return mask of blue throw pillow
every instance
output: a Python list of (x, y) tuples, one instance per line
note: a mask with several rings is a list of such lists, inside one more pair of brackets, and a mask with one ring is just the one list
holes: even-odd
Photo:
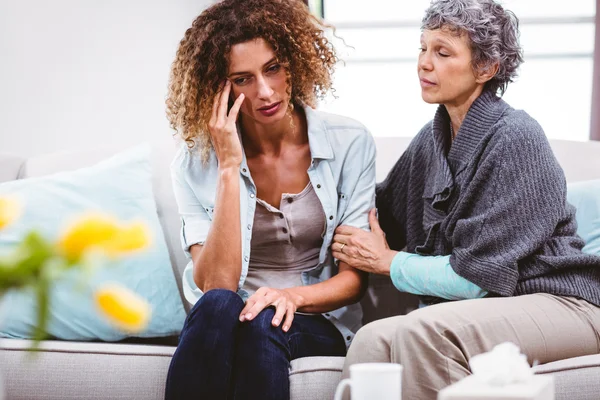
[(600, 180), (587, 181), (572, 183), (568, 185), (567, 196), (568, 201), (577, 208), (576, 218), (578, 225), (577, 233), (583, 238), (586, 244), (582, 251), (587, 253), (600, 255)]
[[(150, 154), (150, 145), (140, 145), (90, 167), (46, 176), (13, 181), (0, 184), (0, 195), (14, 195), (23, 203), (24, 209), (21, 218), (0, 233), (0, 252), (9, 251), (30, 229), (36, 229), (49, 239), (56, 240), (64, 231), (66, 223), (80, 215), (92, 211), (100, 212), (114, 216), (122, 221), (141, 219), (147, 224), (152, 234), (152, 246), (145, 251), (129, 256), (105, 266), (91, 277), (95, 285), (104, 281), (114, 281), (131, 289), (149, 301), (152, 307), (152, 317), (146, 330), (136, 336), (143, 337), (159, 337), (177, 335), (184, 324), (185, 313), (172, 269), (152, 190)], [(51, 294), (51, 306), (48, 333), (58, 339), (73, 340), (93, 340), (116, 341), (129, 336), (110, 325), (97, 311), (90, 291), (81, 287), (81, 272), (77, 271), (54, 285)], [(14, 338), (30, 338), (36, 321), (36, 302), (32, 291), (17, 292), (11, 291), (4, 296), (5, 306), (0, 328), (0, 336)]]

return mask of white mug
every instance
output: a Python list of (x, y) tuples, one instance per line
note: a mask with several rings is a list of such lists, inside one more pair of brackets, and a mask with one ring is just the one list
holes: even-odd
[(361, 363), (349, 366), (350, 378), (342, 380), (338, 385), (335, 394), (334, 400), (341, 400), (346, 386), (350, 387), (352, 400), (397, 400), (401, 399), (401, 389), (402, 365), (389, 363)]

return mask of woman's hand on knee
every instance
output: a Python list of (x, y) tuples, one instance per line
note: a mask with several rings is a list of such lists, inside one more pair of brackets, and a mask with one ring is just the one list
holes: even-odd
[(296, 311), (298, 307), (296, 303), (294, 295), (284, 289), (278, 289), (266, 287), (261, 287), (248, 299), (244, 308), (240, 314), (239, 320), (242, 322), (247, 320), (251, 320), (266, 308), (271, 306), (275, 307), (275, 314), (271, 322), (273, 326), (279, 326), (283, 323), (282, 330), (287, 332), (291, 326)]

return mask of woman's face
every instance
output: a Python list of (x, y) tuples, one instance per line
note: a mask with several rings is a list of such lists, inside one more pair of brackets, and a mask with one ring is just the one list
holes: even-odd
[(275, 53), (270, 45), (263, 38), (259, 38), (232, 46), (230, 54), (228, 77), (232, 84), (232, 93), (235, 100), (242, 92), (246, 96), (239, 112), (248, 117), (261, 124), (271, 124), (279, 121), (285, 116), (289, 103), (285, 70), (283, 66), (277, 62)]
[(465, 33), (457, 37), (456, 33), (443, 28), (434, 30), (424, 30), (421, 36), (421, 49), (418, 61), (418, 73), (424, 102), (455, 106), (459, 106), (468, 102), (474, 95), (478, 96), (481, 91), (486, 80), (476, 77), (471, 64), (472, 58), (468, 37)]

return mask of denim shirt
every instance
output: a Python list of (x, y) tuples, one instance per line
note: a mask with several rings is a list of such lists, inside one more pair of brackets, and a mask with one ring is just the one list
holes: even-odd
[[(304, 285), (316, 284), (334, 276), (339, 271), (329, 250), (336, 227), (343, 224), (369, 230), (368, 211), (375, 206), (375, 161), (376, 151), (373, 137), (363, 125), (349, 118), (317, 111), (305, 106), (304, 110), (307, 121), (309, 146), (311, 154), (311, 164), (307, 171), (309, 178), (322, 205), (326, 218), (326, 227), (319, 255), (319, 263), (311, 270), (302, 273), (302, 281)], [(172, 180), (182, 222), (181, 241), (189, 261), (184, 271), (182, 280), (184, 296), (193, 305), (203, 294), (193, 281), (193, 265), (189, 251), (191, 244), (204, 244), (210, 228), (214, 212), (218, 173), (217, 160), (213, 150), (207, 163), (203, 163), (196, 148), (188, 149), (186, 143), (182, 143), (171, 165)], [(245, 301), (249, 296), (242, 288), (248, 272), (257, 190), (250, 173), (245, 154), (240, 169), (240, 213), (241, 217), (242, 261), (241, 275), (238, 284), (238, 293)], [(342, 334), (348, 347), (361, 324), (362, 314), (360, 304), (354, 304), (323, 314)]]

